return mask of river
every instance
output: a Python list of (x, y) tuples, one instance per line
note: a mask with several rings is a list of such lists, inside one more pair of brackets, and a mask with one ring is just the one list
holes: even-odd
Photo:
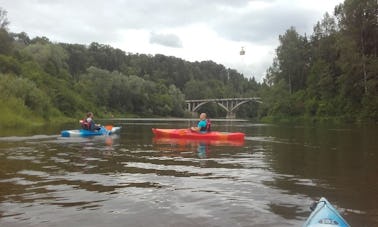
[(213, 130), (245, 132), (246, 136), (244, 143), (197, 143), (189, 141), (155, 140), (150, 128), (185, 128), (193, 124), (194, 120), (170, 119), (102, 119), (102, 123), (122, 126), (121, 134), (108, 137), (80, 138), (60, 138), (59, 130), (77, 127), (73, 125), (57, 126), (31, 131), (19, 130), (3, 132), (0, 138), (0, 226), (139, 226), (301, 226), (310, 212), (309, 207), (314, 200), (325, 197), (334, 205), (351, 226), (378, 226), (378, 125), (346, 125), (342, 126), (320, 125), (301, 126), (256, 124), (246, 121), (213, 120)]

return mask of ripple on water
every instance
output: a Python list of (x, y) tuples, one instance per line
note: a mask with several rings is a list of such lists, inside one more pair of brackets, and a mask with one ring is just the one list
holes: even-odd
[(29, 141), (38, 140), (50, 140), (55, 139), (59, 136), (55, 135), (34, 135), (32, 136), (24, 136), (26, 137), (18, 136), (0, 137), (0, 141), (11, 142)]
[[(134, 226), (138, 225), (169, 226), (299, 226), (308, 214), (308, 206), (311, 202), (308, 196), (314, 190), (337, 190), (326, 182), (280, 172), (272, 167), (275, 159), (270, 150), (272, 142), (286, 144), (287, 140), (271, 136), (246, 137), (246, 144), (241, 147), (219, 146), (209, 146), (206, 154), (199, 156), (196, 145), (191, 145), (182, 150), (174, 146), (160, 150), (148, 139), (134, 142), (130, 139), (109, 145), (104, 138), (81, 138), (63, 139), (54, 137), (13, 138), (14, 145), (2, 149), (1, 157), (12, 166), (13, 170), (6, 173), (0, 181), (1, 186), (13, 189), (6, 192), (2, 191), (0, 212), (1, 222), (29, 226), (62, 226), (82, 224), (89, 226)], [(358, 209), (349, 212), (358, 214)]]

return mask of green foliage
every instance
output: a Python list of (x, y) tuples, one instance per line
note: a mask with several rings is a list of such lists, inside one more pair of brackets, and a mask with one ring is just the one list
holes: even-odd
[[(268, 70), (265, 82), (268, 87), (262, 98), (268, 102), (268, 106), (264, 105), (262, 113), (268, 116), (307, 116), (320, 119), (332, 118), (355, 121), (360, 119), (378, 121), (377, 115), (378, 79), (378, 57), (378, 31), (377, 16), (378, 3), (374, 0), (344, 0), (346, 1), (335, 8), (335, 17), (325, 14), (323, 20), (314, 26), (314, 33), (308, 43), (291, 28), (280, 38), (280, 45), (277, 49), (277, 56), (272, 65)], [(282, 92), (288, 85), (290, 93), (286, 94)], [(271, 102), (273, 97), (276, 102)]]
[(0, 54), (2, 54), (6, 55), (11, 53), (13, 48), (12, 39), (8, 33), (4, 28), (0, 28)]
[(207, 91), (208, 93), (210, 92), (205, 90), (210, 90), (210, 88), (207, 84), (206, 81), (190, 80), (192, 81), (188, 81), (185, 85), (184, 92), (186, 94), (186, 98), (189, 99), (203, 99), (203, 97), (207, 97), (206, 94)]
[(42, 66), (45, 71), (52, 76), (61, 77), (66, 80), (70, 79), (66, 73), (68, 68), (67, 61), (68, 55), (64, 48), (59, 45), (52, 44), (43, 42), (38, 42), (28, 46), (23, 49), (28, 54), (41, 66)]
[(363, 109), (360, 114), (360, 119), (363, 120), (367, 120), (378, 119), (378, 96), (376, 95), (369, 95), (365, 97), (364, 98), (362, 102), (363, 106)]
[(276, 75), (277, 79), (284, 79), (289, 86), (289, 92), (292, 93), (301, 89), (303, 89), (306, 81), (307, 70), (308, 54), (309, 50), (307, 46), (307, 38), (299, 35), (293, 27), (289, 28), (285, 34), (279, 37), (281, 45), (277, 49), (277, 54), (278, 66), (280, 69), (278, 74)]
[(32, 113), (27, 107), (25, 107), (22, 100), (12, 97), (7, 99), (0, 98), (0, 128), (18, 127), (30, 124), (30, 122), (35, 121), (35, 119), (31, 119)]
[(0, 75), (0, 96), (4, 99), (15, 98), (23, 101), (22, 105), (28, 108), (36, 114), (45, 118), (48, 118), (49, 111), (50, 105), (48, 97), (44, 93), (44, 92), (37, 88), (35, 84), (31, 81), (27, 79), (22, 78), (18, 78), (14, 76), (6, 75)]
[(0, 55), (0, 73), (7, 73), (20, 74), (21, 70), (20, 63), (14, 58), (10, 56)]

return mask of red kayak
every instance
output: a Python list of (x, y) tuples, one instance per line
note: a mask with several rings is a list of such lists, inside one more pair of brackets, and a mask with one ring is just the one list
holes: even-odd
[(240, 132), (234, 132), (230, 133), (226, 132), (213, 131), (205, 133), (201, 133), (192, 131), (189, 129), (163, 129), (153, 128), (152, 131), (157, 137), (172, 138), (183, 138), (187, 139), (206, 140), (221, 140), (219, 141), (225, 140), (223, 141), (230, 140), (244, 140), (245, 134)]
[(170, 138), (158, 136), (153, 137), (153, 143), (157, 145), (172, 145), (174, 144), (179, 146), (180, 147), (186, 148), (188, 144), (189, 145), (202, 145), (221, 146), (232, 146), (239, 147), (244, 145), (244, 140), (222, 140), (202, 139), (198, 139), (178, 138)]

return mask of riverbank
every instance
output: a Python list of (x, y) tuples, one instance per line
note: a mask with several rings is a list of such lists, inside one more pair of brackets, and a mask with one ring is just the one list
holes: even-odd
[(377, 124), (378, 122), (378, 118), (377, 120), (367, 119), (353, 118), (349, 116), (336, 116), (338, 117), (332, 116), (315, 116), (317, 117), (311, 116), (288, 116), (276, 115), (274, 116), (267, 116), (260, 119), (261, 123), (278, 124), (317, 124), (315, 123), (324, 124), (333, 124), (337, 125), (344, 124)]

